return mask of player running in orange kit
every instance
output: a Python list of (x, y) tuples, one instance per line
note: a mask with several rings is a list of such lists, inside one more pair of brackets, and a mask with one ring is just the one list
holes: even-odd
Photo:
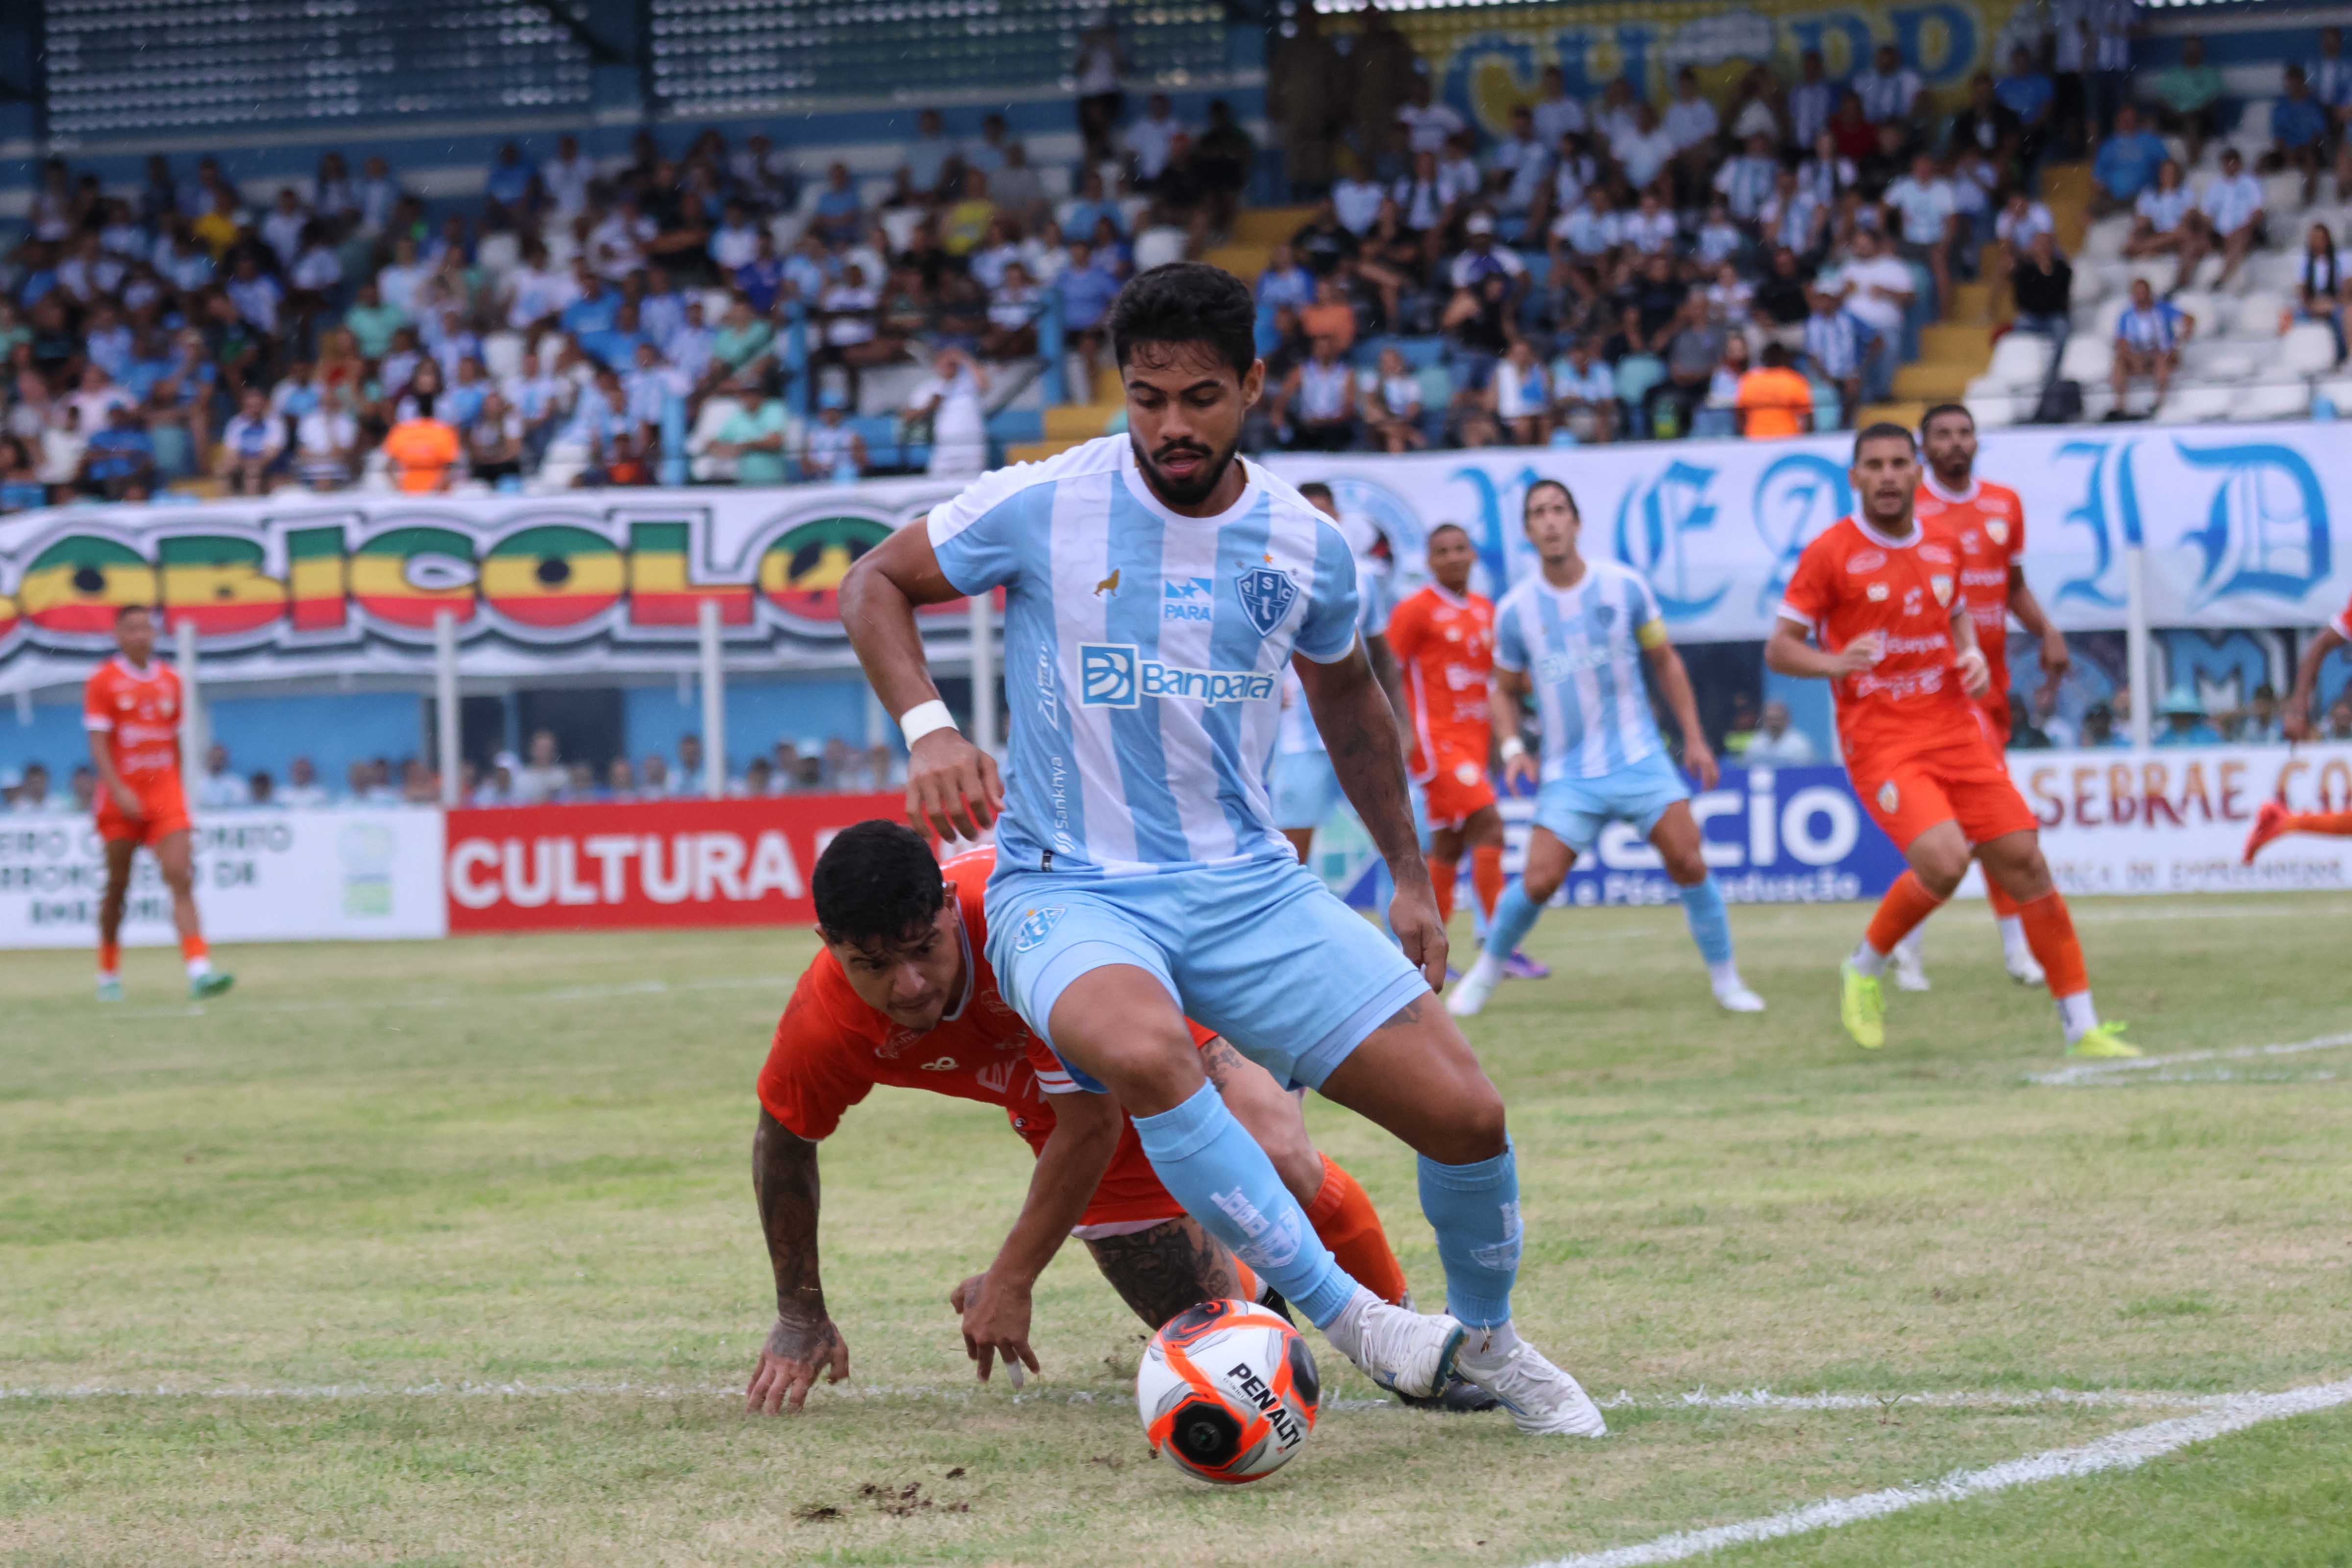
[[(2352, 603), (2310, 640), (2300, 656), (2294, 685), (2281, 710), (2281, 724), (2287, 740), (2300, 742), (2315, 736), (2313, 715), (2320, 668), (2331, 651), (2352, 644)], [(2263, 847), (2281, 836), (2298, 833), (2352, 837), (2352, 811), (2294, 813), (2279, 801), (2264, 802), (2244, 845), (2243, 860), (2250, 865)]]
[(120, 937), (135, 853), (142, 844), (153, 854), (170, 893), (192, 998), (201, 1000), (226, 992), (234, 977), (211, 966), (193, 893), (192, 826), (180, 774), (180, 727), (184, 700), (180, 676), (154, 658), (155, 617), (147, 605), (131, 605), (118, 611), (114, 635), (119, 652), (90, 677), (85, 687), (84, 721), (96, 774), (96, 826), (104, 847), (106, 879), (99, 912), (98, 999), (121, 1002)]
[(2038, 845), (2038, 822), (2011, 783), (1977, 705), (1991, 681), (1959, 580), (1963, 554), (1958, 536), (1924, 521), (1914, 510), (1919, 471), (1915, 437), (1901, 426), (1881, 422), (1857, 435), (1850, 476), (1858, 508), (1804, 548), (1765, 651), (1769, 667), (1787, 676), (1828, 678), (1836, 692), (1840, 736), (1856, 795), (1910, 863), (1874, 913), (1864, 941), (1842, 969), (1841, 1020), (1857, 1045), (1874, 1049), (1885, 1044), (1883, 975), (1895, 945), (1957, 889), (1972, 854), (2016, 902), (2033, 954), (2046, 971), (2070, 1054), (2109, 1058), (2139, 1055), (2096, 1016), (2079, 942)]
[(1490, 919), (1505, 885), (1503, 826), (1486, 767), (1493, 739), (1487, 689), (1494, 656), (1494, 605), (1468, 589), (1476, 554), (1469, 534), (1456, 523), (1443, 523), (1427, 536), (1427, 563), (1433, 583), (1403, 600), (1391, 614), (1386, 638), (1400, 668), (1411, 737), (1407, 768), (1423, 789), (1433, 843), (1428, 863), (1442, 920), (1450, 921), (1459, 862), (1466, 847), (1471, 854), (1474, 889), (1484, 914)]
[[(903, 825), (873, 820), (843, 830), (820, 856), (811, 880), (824, 946), (804, 972), (780, 1022), (757, 1086), (761, 1110), (753, 1145), (754, 1186), (777, 1287), (778, 1311), (746, 1394), (751, 1410), (798, 1409), (821, 1373), (838, 1383), (848, 1374), (846, 1343), (829, 1316), (818, 1276), (816, 1146), (876, 1085), (902, 1086), (1003, 1107), (1013, 1130), (1032, 1145), (1037, 1166), (1023, 1207), (990, 1268), (960, 1283), (949, 1298), (983, 1382), (1000, 1353), (1013, 1378), (1040, 1365), (1029, 1343), (1032, 1284), (1068, 1236), (1079, 1237), (1119, 1296), (1152, 1328), (1201, 1300), (1259, 1297), (1255, 1275), (1202, 1231), (1157, 1178), (1131, 1121), (1111, 1096), (1086, 1093), (1003, 996), (985, 955), (984, 890), (996, 857), (992, 847), (939, 864), (923, 839)], [(1353, 1178), (1312, 1146), (1296, 1100), (1211, 1030), (1192, 1026), (1204, 1069), (1233, 1112), (1264, 1147), (1319, 1237), (1358, 1280), (1391, 1301), (1404, 1299), (1407, 1286), (1371, 1202)], [(1493, 1397), (1464, 1383), (1435, 1402), (1455, 1409), (1490, 1409)]]
[[(1920, 426), (1925, 470), (1914, 504), (1925, 525), (1958, 535), (1961, 554), (1960, 584), (1990, 677), (1990, 686), (1977, 700), (1990, 731), (1997, 752), (2005, 752), (2011, 731), (2011, 678), (2006, 660), (2010, 616), (2040, 640), (2040, 659), (2045, 680), (2062, 680), (2071, 662), (2068, 647), (2027, 584), (2021, 563), (2026, 541), (2021, 500), (2014, 489), (1978, 479), (1973, 469), (1979, 445), (1973, 416), (1962, 405), (1945, 403), (1927, 409)], [(2047, 977), (2032, 955), (2015, 901), (1989, 877), (1985, 891), (1994, 912), (2009, 974), (2021, 985), (2043, 985)], [(1928, 988), (1920, 948), (1924, 921), (1896, 948), (1891, 968), (1897, 988), (1922, 991)]]

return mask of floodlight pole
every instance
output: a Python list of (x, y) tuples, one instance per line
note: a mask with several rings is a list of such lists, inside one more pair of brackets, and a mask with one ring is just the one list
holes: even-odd
[(2136, 538), (2126, 542), (2124, 553), (2126, 593), (2126, 654), (2127, 687), (2133, 697), (2129, 731), (2130, 744), (2143, 750), (2151, 744), (2153, 706), (2158, 697), (2153, 688), (2153, 659), (2147, 605), (2144, 545)]
[(716, 598), (706, 597), (698, 604), (699, 663), (702, 705), (703, 751), (703, 794), (715, 800), (724, 795), (726, 784), (726, 746), (720, 607)]
[(436, 711), (436, 745), (442, 806), (455, 809), (460, 803), (459, 783), (461, 739), (457, 635), (454, 613), (445, 608), (434, 614)]

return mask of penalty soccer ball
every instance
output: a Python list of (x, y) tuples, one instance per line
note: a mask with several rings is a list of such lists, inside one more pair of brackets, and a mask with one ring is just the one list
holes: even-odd
[(1215, 1484), (1243, 1484), (1264, 1479), (1293, 1458), (1304, 1446), (1318, 1414), (1320, 1378), (1306, 1343), (1285, 1318), (1264, 1306), (1227, 1300), (1199, 1303), (1172, 1318), (1153, 1336), (1144, 1353), (1136, 1382), (1139, 1410), (1150, 1447), (1189, 1476)]

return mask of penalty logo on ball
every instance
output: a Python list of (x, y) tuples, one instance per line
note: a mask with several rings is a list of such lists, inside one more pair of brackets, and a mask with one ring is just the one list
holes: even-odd
[(1234, 1300), (1201, 1302), (1165, 1323), (1147, 1347), (1136, 1381), (1139, 1412), (1152, 1448), (1186, 1474), (1213, 1484), (1243, 1484), (1265, 1478), (1297, 1455), (1313, 1428), (1319, 1402), (1319, 1378), (1311, 1352), (1286, 1320), (1264, 1307)]

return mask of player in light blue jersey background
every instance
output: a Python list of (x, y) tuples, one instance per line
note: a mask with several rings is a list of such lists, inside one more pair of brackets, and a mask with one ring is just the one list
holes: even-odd
[[(987, 954), (1003, 992), (1085, 1088), (1119, 1097), (1160, 1180), (1202, 1225), (1276, 1286), (1377, 1383), (1427, 1396), (1458, 1373), (1494, 1394), (1527, 1433), (1600, 1436), (1606, 1426), (1580, 1387), (1515, 1331), (1509, 1297), (1522, 1247), (1515, 1161), (1500, 1098), (1432, 992), (1443, 980), (1447, 944), (1412, 819), (1398, 725), (1358, 637), (1355, 567), (1341, 532), (1284, 481), (1236, 457), (1243, 417), (1264, 386), (1249, 289), (1228, 273), (1194, 262), (1140, 273), (1114, 301), (1108, 326), (1125, 389), (1129, 431), (986, 477), (864, 556), (842, 584), (842, 617), (870, 680), (908, 739), (908, 811), (919, 825), (955, 837), (997, 828)], [(1336, 1265), (1266, 1158), (1202, 1076), (1187, 1015), (1273, 1071), (1368, 1116), (1419, 1152), (1422, 1204), (1436, 1232), (1451, 1315), (1423, 1315), (1381, 1302)], [(1306, 870), (1276, 827), (1265, 789), (1285, 668), (1295, 669), (1339, 781), (1394, 877), (1393, 946)], [(1005, 589), (1004, 669), (1012, 718), (1008, 775), (954, 730), (928, 671), (914, 609), (1001, 586)], [(1100, 1172), (1072, 1170), (1067, 1195), (1076, 1215)], [(1003, 1312), (1025, 1333), (1026, 1295)]]
[[(1344, 794), (1296, 674), (1286, 675), (1282, 710), (1269, 781), (1274, 819), (1303, 863), (1309, 859), (1315, 832), (1344, 801)], [(1402, 695), (1384, 637), (1390, 605), (1387, 581), (1358, 539), (1348, 538), (1356, 574), (1358, 625), (1372, 668), (1394, 710), (1401, 711)], [(1297, 486), (1299, 495), (1340, 527), (1344, 537), (1349, 532), (1328, 485), (1312, 481)]]
[(1719, 771), (1697, 718), (1694, 691), (1646, 581), (1626, 565), (1582, 558), (1576, 548), (1581, 521), (1565, 484), (1546, 479), (1529, 486), (1523, 502), (1524, 526), (1540, 567), (1503, 596), (1497, 606), (1492, 702), (1508, 782), (1537, 774), (1518, 733), (1521, 700), (1533, 693), (1543, 730), (1541, 783), (1523, 872), (1498, 901), (1481, 955), (1447, 1003), (1455, 1016), (1475, 1016), (1504, 975), (1504, 964), (1580, 856), (1591, 853), (1609, 821), (1627, 821), (1655, 847), (1680, 896), (1718, 1004), (1731, 1012), (1761, 1012), (1766, 1005), (1738, 977), (1724, 900), (1706, 865), (1702, 835), (1688, 805), (1690, 793), (1659, 734), (1643, 673), (1646, 664), (1683, 731), (1685, 761), (1704, 789), (1715, 785)]

